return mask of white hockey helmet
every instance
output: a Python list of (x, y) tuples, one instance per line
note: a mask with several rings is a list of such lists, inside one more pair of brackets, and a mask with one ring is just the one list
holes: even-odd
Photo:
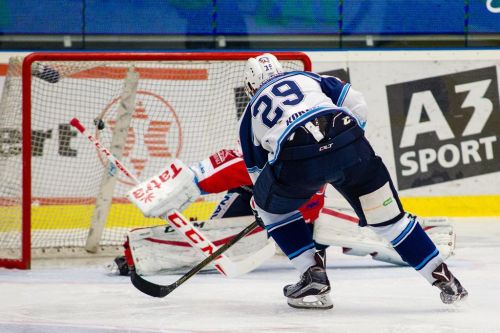
[(246, 64), (244, 75), (244, 86), (246, 94), (251, 98), (263, 83), (272, 77), (279, 74), (283, 72), (282, 66), (275, 56), (269, 53), (266, 53), (261, 55), (254, 58), (249, 58)]

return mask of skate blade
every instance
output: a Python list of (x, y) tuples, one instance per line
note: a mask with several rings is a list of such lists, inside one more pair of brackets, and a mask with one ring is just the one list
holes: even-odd
[(287, 298), (288, 305), (294, 308), (303, 309), (313, 309), (324, 310), (333, 308), (333, 303), (328, 293), (327, 294), (311, 296), (307, 296), (303, 298)]
[(468, 294), (468, 292), (464, 292), (456, 295), (449, 295), (442, 292), (440, 295), (440, 297), (443, 303), (446, 304), (456, 304), (461, 303), (467, 300)]

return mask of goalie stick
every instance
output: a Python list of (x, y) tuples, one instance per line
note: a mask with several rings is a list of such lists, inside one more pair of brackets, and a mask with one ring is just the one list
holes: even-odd
[[(209, 263), (214, 262), (214, 267), (222, 274), (230, 277), (240, 275), (249, 272), (258, 266), (265, 260), (275, 254), (275, 248), (273, 243), (269, 243), (266, 247), (256, 252), (244, 260), (237, 262), (232, 261), (222, 253), (225, 251), (220, 251), (217, 256), (211, 256), (218, 248), (199, 232), (181, 213), (173, 209), (161, 216), (162, 219), (168, 220), (173, 227), (177, 231), (196, 249), (210, 258), (200, 269)], [(88, 139), (113, 165), (136, 184), (140, 181), (105, 147), (93, 136), (87, 133), (85, 128), (76, 117), (69, 122), (74, 127)], [(246, 229), (245, 227), (240, 238), (244, 237), (248, 233), (243, 233)], [(197, 273), (193, 271), (192, 275)], [(236, 243), (237, 240), (230, 244)], [(192, 237), (196, 234), (196, 238)], [(231, 246), (227, 246), (226, 250)], [(256, 228), (254, 227), (249, 232)]]

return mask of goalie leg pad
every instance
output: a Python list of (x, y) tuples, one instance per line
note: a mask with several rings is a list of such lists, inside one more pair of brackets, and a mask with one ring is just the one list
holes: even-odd
[[(175, 274), (185, 270), (193, 266), (205, 258), (180, 236), (179, 233), (174, 231), (172, 227), (163, 225), (154, 227), (131, 230), (128, 235), (136, 272), (141, 275), (170, 274)], [(214, 245), (222, 245), (241, 230), (243, 226), (248, 224), (251, 218), (240, 218), (238, 219), (216, 220), (197, 223), (196, 226), (203, 231), (206, 236), (213, 240)], [(241, 240), (227, 252), (228, 257), (237, 260), (243, 259), (265, 247), (269, 242), (266, 232), (259, 228), (246, 237)]]
[[(344, 209), (341, 211), (331, 207), (324, 207), (321, 211), (319, 218), (314, 222), (314, 240), (318, 243), (342, 247), (344, 254), (359, 256), (364, 256), (371, 255), (374, 260), (376, 260), (398, 265), (407, 265), (393, 248), (390, 243), (383, 237), (388, 235), (378, 235), (372, 227), (359, 227), (357, 217), (352, 209)], [(452, 255), (455, 247), (455, 234), (452, 227), (447, 218), (416, 218), (437, 247), (442, 258), (445, 259)], [(382, 226), (375, 230), (384, 230)]]

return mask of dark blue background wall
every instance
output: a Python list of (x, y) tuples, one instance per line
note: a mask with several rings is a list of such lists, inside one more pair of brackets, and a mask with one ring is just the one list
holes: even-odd
[[(491, 13), (486, 7), (486, 0), (287, 0), (248, 0), (244, 1), (226, 0), (0, 0), (0, 33), (7, 34), (187, 34), (207, 35), (218, 34), (230, 35), (265, 34), (431, 34), (500, 33), (500, 13)], [(500, 0), (493, 0), (492, 5), (500, 8)]]

